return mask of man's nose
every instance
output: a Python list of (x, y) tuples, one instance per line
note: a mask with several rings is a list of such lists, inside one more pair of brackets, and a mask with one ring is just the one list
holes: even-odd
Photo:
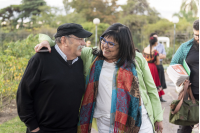
[(84, 39), (81, 43), (81, 45), (87, 46), (86, 45), (86, 43)]

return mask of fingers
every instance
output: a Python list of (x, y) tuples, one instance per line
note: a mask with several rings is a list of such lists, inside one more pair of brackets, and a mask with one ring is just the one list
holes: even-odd
[(39, 52), (37, 50), (39, 45), (38, 43), (34, 48), (35, 52)]
[(155, 127), (155, 131), (157, 131), (158, 127), (158, 125), (156, 121), (154, 125)]
[(37, 48), (37, 52), (44, 46), (40, 44), (42, 43), (40, 43)]

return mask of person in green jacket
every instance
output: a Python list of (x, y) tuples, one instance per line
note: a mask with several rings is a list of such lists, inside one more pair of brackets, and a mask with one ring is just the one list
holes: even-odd
[[(195, 20), (193, 24), (193, 30), (194, 38), (182, 44), (181, 45), (176, 52), (171, 61), (170, 65), (178, 64), (182, 64), (183, 65), (184, 60), (188, 65), (191, 71), (189, 79), (191, 84), (192, 93), (193, 93), (195, 99), (199, 100), (199, 20)], [(178, 131), (177, 129), (177, 133), (191, 133), (192, 131), (193, 126), (184, 126), (180, 125)]]
[[(110, 26), (100, 37), (100, 48), (83, 48), (81, 54), (84, 66), (84, 73), (86, 81), (86, 91), (84, 95), (80, 111), (80, 116), (78, 126), (78, 132), (82, 133), (91, 132), (91, 126), (95, 129), (102, 133), (112, 132), (116, 133), (120, 132), (133, 133), (152, 133), (158, 130), (162, 132), (163, 128), (162, 119), (163, 121), (163, 113), (156, 87), (153, 80), (147, 63), (142, 54), (135, 51), (135, 46), (134, 46), (131, 33), (128, 27), (119, 23), (117, 23)], [(40, 43), (34, 48), (37, 53), (42, 47), (46, 47), (50, 50), (49, 44), (54, 45), (56, 43), (44, 34), (40, 34), (39, 39)]]

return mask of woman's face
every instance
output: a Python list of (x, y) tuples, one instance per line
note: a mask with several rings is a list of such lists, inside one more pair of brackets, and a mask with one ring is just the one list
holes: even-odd
[[(106, 40), (104, 41), (101, 41), (101, 47), (103, 54), (103, 55), (106, 59), (108, 62), (112, 62), (117, 61), (117, 57), (119, 52), (119, 44), (115, 41), (114, 40), (112, 37), (107, 38), (109, 37), (105, 37), (103, 38)], [(115, 45), (112, 47), (108, 47), (110, 46), (112, 45), (109, 45), (114, 43)], [(104, 42), (106, 41), (108, 42), (112, 42), (107, 44), (108, 43)]]

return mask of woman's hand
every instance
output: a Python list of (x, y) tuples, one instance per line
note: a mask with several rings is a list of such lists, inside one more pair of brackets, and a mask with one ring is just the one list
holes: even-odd
[(43, 41), (39, 44), (36, 45), (34, 49), (35, 49), (35, 52), (39, 52), (39, 50), (43, 47), (44, 47), (48, 48), (49, 54), (51, 52), (51, 48), (49, 42), (45, 40), (46, 41)]
[(157, 133), (162, 133), (163, 129), (163, 125), (162, 121), (158, 122), (155, 122), (154, 127), (155, 125), (155, 131), (159, 132)]

